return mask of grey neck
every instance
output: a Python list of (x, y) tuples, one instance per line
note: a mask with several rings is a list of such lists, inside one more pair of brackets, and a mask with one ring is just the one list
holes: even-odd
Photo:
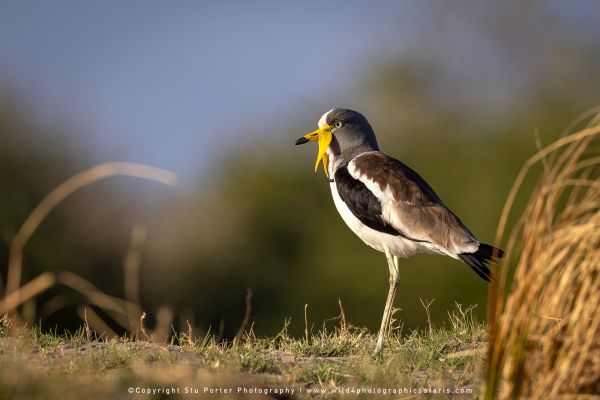
[[(379, 151), (377, 144), (366, 143), (362, 143), (353, 147), (345, 149), (341, 152), (338, 142), (335, 140), (333, 140), (328, 150), (329, 150), (330, 161), (332, 162), (332, 175), (336, 173), (334, 172), (341, 166), (347, 165), (351, 160), (360, 155), (367, 152)], [(332, 178), (334, 176), (329, 176)]]

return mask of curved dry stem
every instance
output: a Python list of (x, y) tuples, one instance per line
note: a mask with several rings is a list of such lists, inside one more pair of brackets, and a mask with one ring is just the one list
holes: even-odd
[(50, 272), (44, 272), (33, 279), (18, 289), (5, 296), (0, 302), (0, 314), (3, 314), (15, 309), (18, 306), (54, 285), (56, 282), (56, 277), (54, 273)]
[(55, 285), (60, 284), (68, 287), (85, 296), (90, 303), (102, 309), (116, 322), (124, 328), (132, 332), (136, 331), (138, 327), (137, 323), (130, 323), (131, 319), (135, 318), (139, 318), (142, 313), (140, 306), (125, 300), (108, 295), (102, 291), (85, 279), (73, 273), (66, 271), (59, 271), (55, 273), (51, 272), (45, 272), (39, 275), (1, 300), (0, 301), (0, 315), (15, 309), (22, 304), (31, 299)]
[(136, 331), (138, 324), (130, 322), (133, 319), (138, 319), (142, 312), (140, 306), (136, 304), (107, 294), (103, 292), (87, 280), (73, 273), (66, 271), (61, 271), (56, 274), (56, 282), (64, 285), (82, 294), (88, 299), (90, 303), (101, 308), (116, 322), (124, 328), (132, 332)]
[(588, 128), (574, 134), (563, 137), (540, 151), (526, 161), (524, 165), (521, 169), (510, 191), (502, 211), (497, 230), (495, 239), (495, 243), (499, 243), (504, 235), (505, 233), (506, 224), (516, 196), (520, 189), (525, 178), (530, 170), (533, 166), (551, 153), (570, 143), (576, 142), (585, 138), (594, 136), (600, 134), (600, 126)]
[(176, 183), (177, 179), (175, 173), (158, 168), (141, 164), (126, 162), (107, 162), (76, 174), (62, 183), (53, 190), (42, 200), (25, 221), (10, 243), (10, 247), (6, 289), (6, 297), (19, 288), (21, 282), (22, 268), (22, 256), (23, 250), (28, 241), (41, 223), (54, 208), (67, 197), (83, 187), (103, 179), (113, 176), (128, 176), (140, 178), (172, 186)]

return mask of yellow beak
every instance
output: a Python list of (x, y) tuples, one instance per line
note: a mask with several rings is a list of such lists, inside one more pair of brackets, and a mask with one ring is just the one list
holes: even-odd
[(296, 141), (296, 145), (302, 144), (311, 141), (318, 141), (318, 152), (317, 159), (315, 165), (315, 172), (316, 172), (320, 161), (322, 160), (325, 173), (328, 178), (328, 157), (326, 151), (330, 144), (332, 139), (331, 128), (329, 125), (326, 125), (321, 128), (315, 131), (309, 133), (305, 135), (301, 138)]

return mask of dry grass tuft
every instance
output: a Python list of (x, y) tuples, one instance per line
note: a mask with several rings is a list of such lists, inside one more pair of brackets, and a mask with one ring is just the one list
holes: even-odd
[[(597, 145), (600, 132), (600, 114), (596, 114), (580, 131), (566, 135), (540, 151), (525, 164), (515, 183), (504, 210), (498, 230), (497, 244), (503, 236), (507, 218), (522, 182), (533, 166), (541, 164), (543, 173), (532, 193), (528, 205), (508, 238), (506, 265), (491, 291), (489, 365), (486, 393), (486, 398), (551, 398), (600, 393), (600, 157)], [(512, 284), (508, 284), (509, 266), (515, 266)], [(508, 290), (508, 298), (503, 296)]]

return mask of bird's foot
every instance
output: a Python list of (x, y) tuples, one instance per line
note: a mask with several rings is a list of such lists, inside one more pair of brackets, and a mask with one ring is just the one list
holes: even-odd
[(385, 341), (385, 337), (380, 333), (378, 336), (375, 348), (372, 354), (373, 358), (380, 359), (382, 358), (383, 354), (383, 350)]

